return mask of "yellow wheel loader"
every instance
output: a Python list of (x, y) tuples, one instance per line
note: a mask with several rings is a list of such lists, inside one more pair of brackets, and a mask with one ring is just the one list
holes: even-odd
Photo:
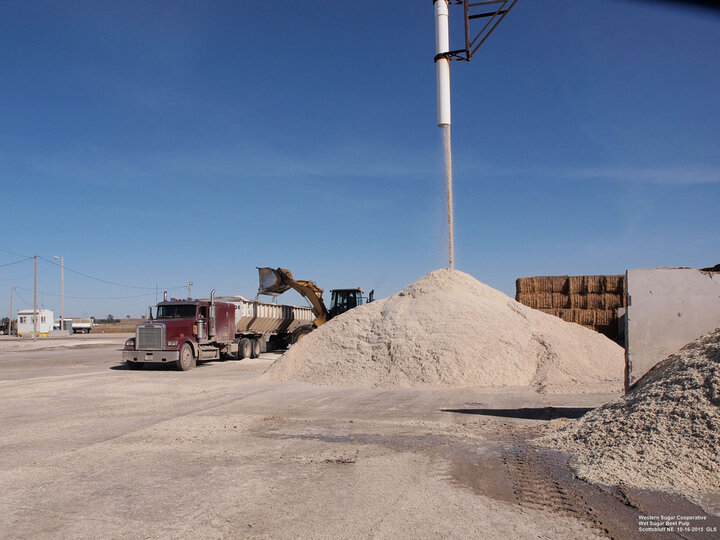
[(258, 267), (260, 284), (257, 294), (277, 296), (292, 288), (310, 301), (315, 318), (314, 324), (301, 326), (293, 332), (291, 338), (291, 344), (296, 342), (317, 327), (323, 324), (335, 316), (362, 304), (374, 301), (374, 290), (369, 293), (368, 297), (363, 296), (364, 291), (360, 288), (344, 289), (331, 289), (331, 303), (329, 311), (325, 305), (323, 299), (323, 290), (312, 281), (302, 280), (296, 280), (290, 270), (282, 268)]

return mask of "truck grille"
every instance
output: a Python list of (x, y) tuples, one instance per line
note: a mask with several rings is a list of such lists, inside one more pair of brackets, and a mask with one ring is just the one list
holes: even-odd
[(161, 324), (151, 324), (147, 325), (138, 326), (136, 330), (136, 350), (160, 350), (164, 349), (165, 339), (165, 326)]

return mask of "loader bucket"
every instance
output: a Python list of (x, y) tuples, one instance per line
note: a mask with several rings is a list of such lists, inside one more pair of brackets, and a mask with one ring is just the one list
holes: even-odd
[(262, 268), (258, 267), (259, 275), (259, 283), (258, 294), (273, 296), (277, 296), (285, 292), (291, 288), (283, 278), (282, 274), (273, 268), (265, 267)]

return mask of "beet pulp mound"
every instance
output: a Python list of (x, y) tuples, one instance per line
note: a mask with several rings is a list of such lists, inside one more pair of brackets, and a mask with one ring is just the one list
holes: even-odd
[(266, 380), (295, 380), (313, 384), (378, 388), (439, 386), (452, 387), (533, 386), (544, 392), (612, 392), (621, 390), (624, 361), (623, 349), (602, 335), (527, 307), (465, 273), (448, 268), (431, 272), (391, 297), (355, 308), (331, 320), (294, 345), (261, 376)]
[(720, 329), (716, 329), (684, 347), (658, 364), (645, 375), (628, 394), (586, 414), (579, 420), (536, 442), (551, 446), (575, 457), (574, 465), (581, 478), (592, 482), (614, 485), (621, 483), (636, 487), (680, 493), (701, 504), (705, 494), (712, 493), (720, 500), (720, 389)]

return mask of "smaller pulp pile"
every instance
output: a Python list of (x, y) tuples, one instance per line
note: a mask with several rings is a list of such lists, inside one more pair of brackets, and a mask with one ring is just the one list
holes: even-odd
[(430, 273), (391, 297), (350, 310), (317, 329), (295, 345), (269, 368), (263, 378), (275, 380), (294, 380), (323, 385), (370, 387), (460, 386), (534, 386), (543, 391), (574, 392), (582, 391), (599, 392), (620, 390), (624, 363), (624, 350), (602, 335), (527, 307), (465, 273), (450, 269), (442, 269)]
[(692, 498), (699, 492), (720, 492), (720, 328), (699, 338), (658, 364), (639, 381), (634, 389), (626, 395), (587, 414), (578, 421), (555, 433), (537, 440), (577, 457), (576, 467), (581, 477), (589, 481), (613, 485), (623, 483), (637, 487), (677, 492)]

